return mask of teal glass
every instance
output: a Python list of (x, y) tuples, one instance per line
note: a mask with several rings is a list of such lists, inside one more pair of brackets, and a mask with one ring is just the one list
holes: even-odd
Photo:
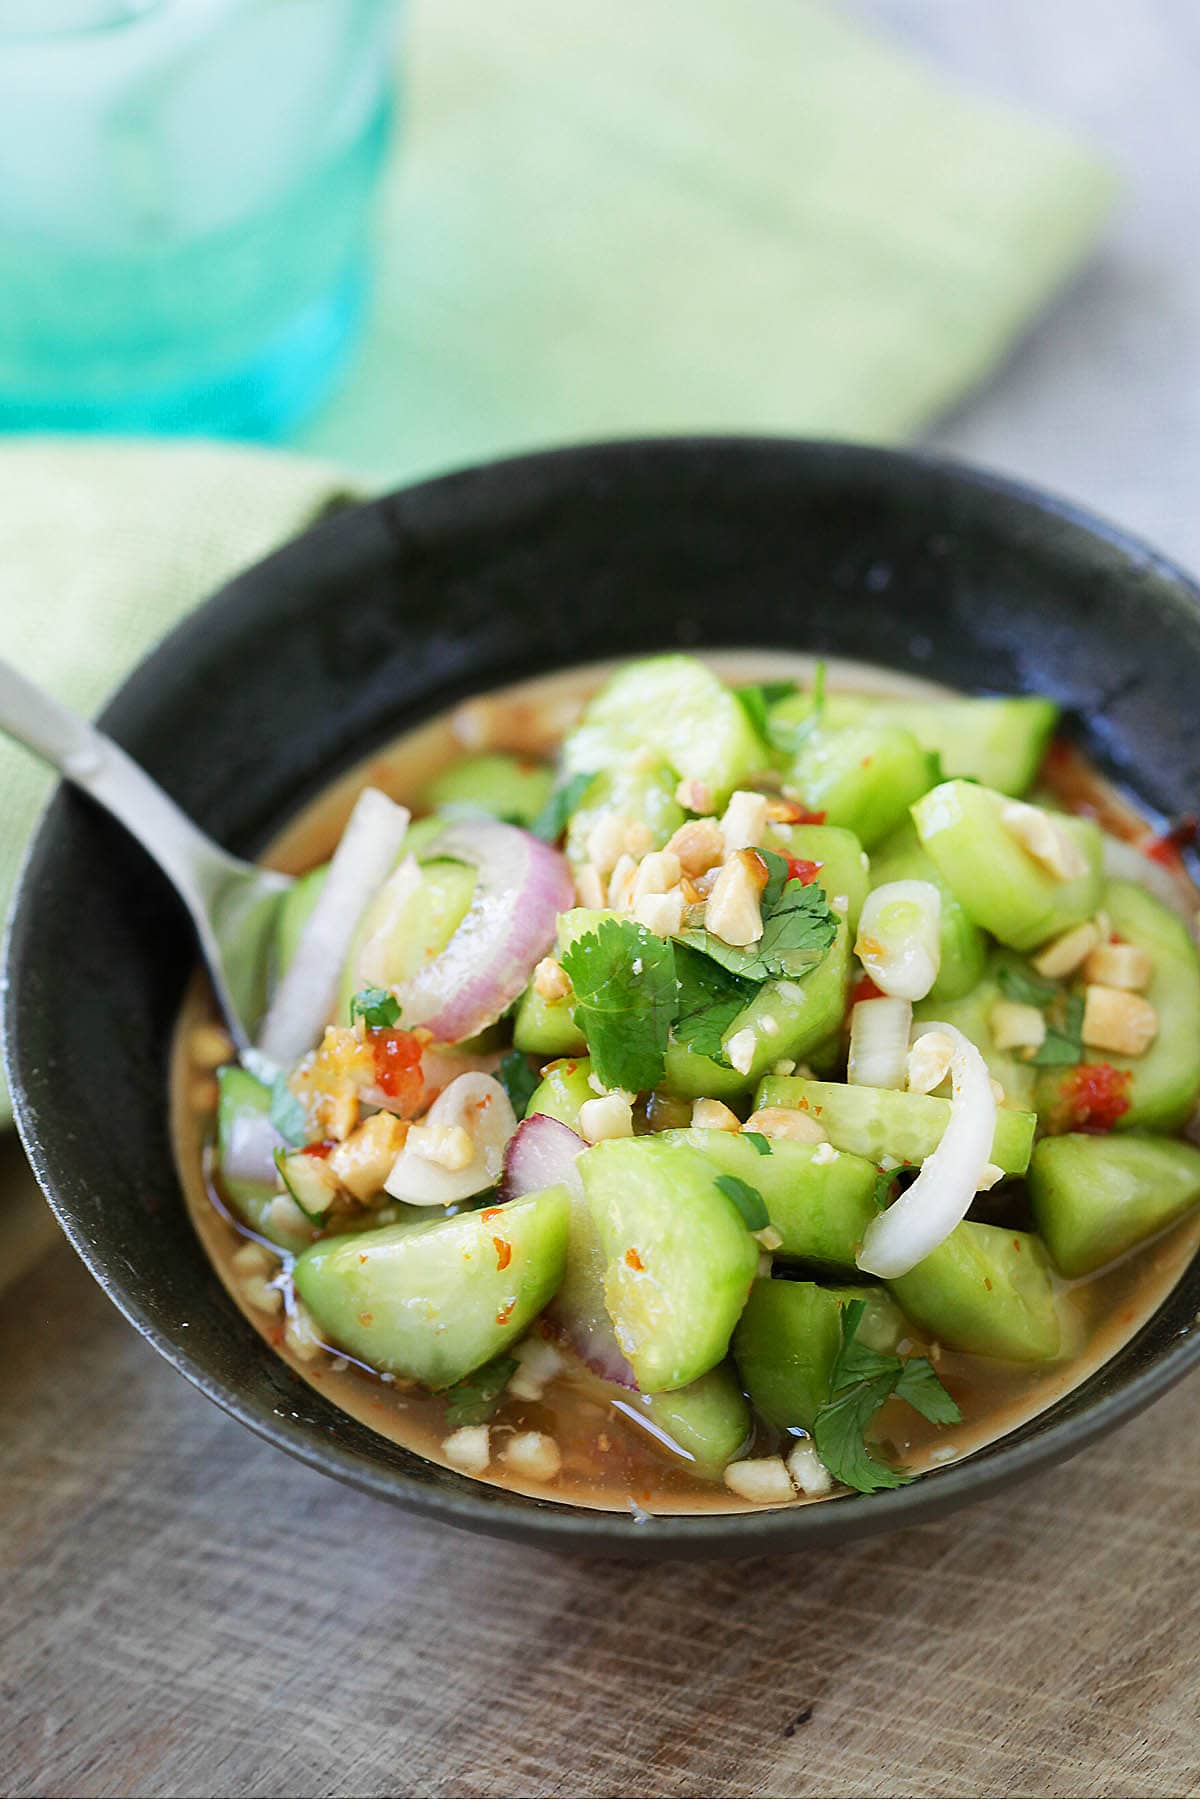
[(393, 123), (397, 0), (0, 0), (0, 430), (62, 429), (278, 437), (323, 399), (344, 363), (364, 311), (372, 197)]

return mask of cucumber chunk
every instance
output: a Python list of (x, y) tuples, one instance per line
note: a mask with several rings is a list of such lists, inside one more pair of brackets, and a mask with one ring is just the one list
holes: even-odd
[(554, 1062), (543, 1070), (541, 1083), (534, 1091), (526, 1108), (526, 1118), (540, 1113), (557, 1120), (577, 1132), (580, 1109), (585, 1102), (596, 1097), (596, 1092), (590, 1085), (591, 1062), (587, 1057), (567, 1057)]
[[(1037, 774), (1059, 715), (1055, 702), (1040, 696), (929, 699), (840, 694), (827, 696), (825, 716), (830, 725), (858, 724), (864, 720), (900, 726), (909, 731), (925, 751), (939, 755), (946, 777), (968, 777), (1012, 796), (1025, 794)], [(772, 711), (772, 726), (783, 706)]]
[(1040, 1238), (1032, 1234), (964, 1220), (942, 1244), (907, 1274), (886, 1284), (905, 1313), (920, 1329), (949, 1349), (1015, 1361), (1050, 1361), (1060, 1353), (1061, 1329), (1048, 1258)]
[(1061, 814), (1058, 819), (1088, 860), (1087, 874), (1069, 881), (1059, 880), (1046, 871), (1005, 827), (1001, 819), (1007, 797), (988, 788), (959, 780), (943, 783), (915, 803), (911, 812), (922, 844), (969, 917), (1003, 943), (1026, 952), (1093, 915), (1101, 902), (1101, 833), (1094, 822)]
[(631, 1364), (641, 1391), (649, 1393), (682, 1388), (722, 1361), (757, 1267), (758, 1247), (734, 1205), (715, 1184), (713, 1166), (688, 1145), (645, 1137), (604, 1141), (579, 1157), (578, 1167), (606, 1259), (605, 1299), (620, 1349)]
[(799, 1428), (811, 1433), (817, 1412), (828, 1400), (831, 1375), (841, 1343), (841, 1304), (834, 1295), (811, 1282), (756, 1279), (734, 1336), (733, 1351), (740, 1375), (755, 1409), (781, 1432)]
[(515, 1048), (525, 1053), (548, 1057), (567, 1057), (587, 1052), (586, 1039), (575, 1023), (572, 999), (547, 1000), (530, 985), (520, 998), (513, 1019), (513, 1043)]
[(563, 764), (566, 771), (596, 773), (617, 767), (647, 747), (657, 752), (679, 776), (696, 779), (708, 786), (716, 809), (752, 774), (769, 766), (772, 758), (736, 697), (703, 663), (688, 655), (674, 654), (637, 661), (619, 670), (591, 700), (578, 727), (568, 735), (563, 747)]
[(872, 853), (870, 885), (874, 887), (902, 880), (924, 880), (937, 888), (941, 898), (940, 927), (940, 962), (938, 976), (930, 992), (933, 1000), (954, 1000), (970, 992), (983, 976), (988, 956), (985, 935), (970, 918), (922, 846), (910, 816)]
[(351, 999), (364, 984), (360, 960), (368, 940), (379, 939), (383, 965), (373, 971), (369, 985), (392, 987), (401, 985), (425, 962), (443, 951), (469, 909), (478, 876), (474, 867), (448, 859), (436, 859), (421, 866), (419, 884), (397, 900), (386, 884), (366, 911), (356, 931), (342, 975), (337, 1004), (338, 1022), (348, 1022)]
[[(950, 1101), (932, 1096), (792, 1077), (769, 1077), (761, 1083), (755, 1098), (756, 1107), (775, 1106), (811, 1111), (837, 1148), (877, 1162), (887, 1154), (904, 1163), (918, 1164), (938, 1146), (950, 1118)], [(1028, 1166), (1036, 1121), (1033, 1114), (1002, 1106), (997, 1113), (991, 1160), (1010, 1175), (1022, 1174)]]
[(870, 863), (859, 839), (852, 831), (829, 825), (770, 825), (765, 835), (765, 847), (774, 848), (791, 857), (820, 864), (813, 884), (821, 888), (832, 906), (838, 898), (848, 903), (840, 910), (852, 933), (856, 930), (863, 903), (872, 881)]
[(624, 1394), (614, 1403), (621, 1414), (649, 1431), (655, 1442), (669, 1457), (683, 1461), (697, 1473), (709, 1479), (718, 1477), (726, 1466), (740, 1456), (753, 1432), (752, 1414), (736, 1375), (728, 1363), (722, 1363), (684, 1388), (652, 1394)]
[[(1128, 1109), (1113, 1121), (1116, 1131), (1141, 1129), (1173, 1134), (1184, 1126), (1200, 1096), (1200, 961), (1185, 924), (1150, 893), (1127, 881), (1108, 882), (1101, 902), (1119, 936), (1151, 954), (1154, 969), (1146, 996), (1158, 1015), (1159, 1031), (1149, 1049), (1136, 1059), (1102, 1051), (1087, 1051), (1086, 1062), (1106, 1064), (1129, 1075), (1124, 1095), (1129, 1101)], [(1084, 1123), (1074, 1102), (1079, 1077), (1073, 1069), (1048, 1068), (1039, 1073), (1037, 1088), (1038, 1113), (1049, 1130), (1063, 1131)]]
[(275, 1155), (276, 1165), (285, 1187), (306, 1218), (318, 1223), (323, 1220), (337, 1195), (338, 1185), (323, 1159), (298, 1152), (288, 1153), (281, 1149)]
[(312, 1227), (286, 1195), (281, 1195), (277, 1182), (259, 1182), (236, 1178), (225, 1169), (242, 1120), (258, 1122), (270, 1115), (272, 1090), (239, 1066), (231, 1063), (218, 1071), (217, 1160), (221, 1191), (235, 1213), (258, 1234), (286, 1250), (300, 1250), (312, 1242)]
[(651, 840), (648, 848), (661, 849), (685, 819), (684, 810), (673, 797), (678, 778), (668, 763), (660, 760), (647, 766), (642, 756), (631, 762), (600, 771), (586, 788), (579, 805), (569, 820), (565, 850), (574, 867), (590, 861), (587, 843), (592, 832), (609, 814), (645, 826)]
[(835, 1286), (825, 1285), (825, 1291), (835, 1297), (843, 1307), (859, 1300), (865, 1307), (856, 1334), (856, 1341), (882, 1354), (896, 1354), (904, 1339), (911, 1336), (911, 1324), (886, 1288), (879, 1285), (857, 1285)]
[(428, 782), (421, 799), (423, 810), (440, 810), (444, 816), (488, 816), (527, 828), (535, 822), (548, 799), (554, 782), (553, 771), (542, 764), (503, 753), (487, 753), (466, 758), (449, 766)]
[(519, 1337), (553, 1297), (565, 1270), (570, 1210), (566, 1189), (557, 1186), (498, 1206), (414, 1226), (406, 1223), (319, 1241), (297, 1258), (294, 1272), (295, 1288), (330, 1342), (377, 1369), (414, 1379), (433, 1389), (445, 1388), (490, 1360)]
[(868, 852), (902, 821), (912, 803), (927, 792), (936, 777), (934, 762), (909, 733), (900, 727), (867, 723), (838, 730), (820, 724), (809, 733), (798, 748), (788, 779), (810, 809), (826, 813), (825, 823), (854, 831)]
[(955, 1026), (976, 1045), (982, 1054), (991, 1076), (1001, 1084), (1007, 1106), (1027, 1111), (1033, 1109), (1038, 1070), (1013, 1052), (996, 1049), (990, 1020), (994, 1007), (1004, 996), (995, 973), (989, 973), (968, 993), (955, 1000), (928, 998), (915, 1004), (913, 1011), (914, 1023), (945, 1022)]
[(1029, 1188), (1035, 1221), (1061, 1274), (1070, 1278), (1087, 1275), (1109, 1263), (1177, 1221), (1200, 1202), (1200, 1149), (1179, 1141), (1153, 1137), (1073, 1134), (1043, 1139), (1035, 1148), (1029, 1172)]
[(873, 1162), (841, 1151), (833, 1161), (814, 1161), (819, 1146), (781, 1139), (768, 1140), (769, 1154), (760, 1155), (748, 1138), (735, 1133), (712, 1130), (684, 1129), (662, 1133), (663, 1141), (689, 1144), (720, 1172), (735, 1175), (761, 1193), (772, 1225), (784, 1239), (777, 1253), (839, 1273), (856, 1274), (856, 1254), (868, 1226), (877, 1215), (878, 1170)]

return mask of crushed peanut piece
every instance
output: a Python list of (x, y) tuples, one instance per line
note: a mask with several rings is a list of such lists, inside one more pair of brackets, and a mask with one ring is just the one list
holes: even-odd
[(816, 1166), (828, 1165), (837, 1161), (841, 1153), (829, 1142), (817, 1145), (811, 1160), (812, 1164)]
[(579, 1111), (578, 1124), (580, 1134), (588, 1143), (593, 1144), (610, 1139), (631, 1137), (633, 1133), (632, 1110), (629, 1097), (616, 1093), (608, 1093), (601, 1097), (584, 1102)]
[(602, 878), (611, 874), (621, 856), (628, 853), (625, 840), (628, 829), (634, 821), (619, 812), (605, 812), (589, 832), (585, 841), (585, 849), (588, 860)]
[(623, 853), (614, 868), (608, 884), (608, 905), (617, 912), (627, 912), (631, 910), (634, 886), (638, 865), (634, 858), (627, 853)]
[(521, 1340), (512, 1352), (519, 1366), (507, 1385), (507, 1392), (519, 1399), (535, 1401), (542, 1397), (546, 1387), (564, 1368), (564, 1359), (556, 1347), (544, 1337), (534, 1333)]
[(320, 1336), (313, 1316), (297, 1298), (285, 1322), (284, 1335), (285, 1342), (294, 1355), (303, 1362), (310, 1362), (323, 1353), (325, 1346)]
[(724, 1470), (723, 1478), (726, 1486), (741, 1498), (762, 1505), (780, 1505), (794, 1501), (795, 1493), (788, 1470), (782, 1458), (777, 1456), (739, 1460), (731, 1463)]
[(786, 1466), (790, 1478), (799, 1493), (814, 1497), (830, 1493), (833, 1483), (832, 1475), (818, 1455), (811, 1439), (801, 1439), (794, 1444), (787, 1457)]
[(256, 1310), (271, 1315), (276, 1315), (283, 1309), (284, 1299), (282, 1291), (270, 1283), (263, 1275), (251, 1275), (240, 1282), (240, 1290), (247, 1303)]
[(1082, 1028), (1082, 1042), (1089, 1047), (1135, 1057), (1142, 1055), (1158, 1035), (1159, 1021), (1155, 1008), (1139, 994), (1091, 983), (1085, 990), (1085, 1007)]
[(195, 1026), (189, 1034), (188, 1045), (189, 1058), (197, 1069), (213, 1070), (236, 1059), (236, 1051), (233, 1041), (226, 1030), (217, 1024), (207, 1023)]
[(733, 1133), (740, 1132), (741, 1124), (736, 1114), (721, 1101), (710, 1098), (699, 1098), (694, 1101), (692, 1109), (691, 1124), (693, 1128), (715, 1130)]
[(1104, 942), (1091, 951), (1083, 967), (1084, 980), (1113, 988), (1136, 992), (1143, 992), (1152, 980), (1154, 962), (1148, 952), (1138, 946), (1126, 943), (1115, 944)]
[(442, 1441), (442, 1453), (447, 1463), (467, 1475), (480, 1476), (485, 1472), (491, 1460), (489, 1426), (485, 1425), (459, 1427)]
[(817, 1145), (829, 1144), (828, 1134), (811, 1112), (790, 1108), (770, 1106), (756, 1110), (747, 1120), (744, 1129), (748, 1132), (756, 1132), (768, 1138), (776, 1138)]
[(705, 783), (695, 778), (684, 778), (678, 783), (674, 792), (674, 797), (677, 803), (687, 810), (700, 815), (711, 814), (713, 810), (713, 796), (710, 787)]
[(364, 1202), (380, 1192), (395, 1160), (406, 1142), (411, 1127), (390, 1113), (381, 1111), (366, 1118), (347, 1139), (335, 1145), (326, 1162), (326, 1166), (339, 1183), (358, 1201)]
[(732, 1067), (745, 1076), (750, 1074), (758, 1042), (755, 1033), (750, 1028), (745, 1028), (733, 1035), (725, 1046), (725, 1053)]
[(1042, 808), (1021, 801), (1009, 800), (1001, 809), (1001, 822), (1006, 830), (1047, 873), (1064, 882), (1080, 878), (1087, 874), (1089, 865), (1086, 858), (1062, 824)]
[(994, 1044), (997, 1050), (1022, 1049), (1036, 1050), (1044, 1041), (1046, 1034), (1046, 1020), (1039, 1008), (1021, 1003), (999, 1000), (992, 1009), (989, 1021)]
[(253, 1241), (246, 1241), (236, 1250), (231, 1259), (233, 1267), (242, 1275), (266, 1274), (275, 1270), (278, 1261), (263, 1245)]
[(219, 1100), (219, 1087), (217, 1081), (212, 1076), (202, 1076), (193, 1081), (189, 1088), (189, 1103), (192, 1110), (199, 1113), (210, 1113), (216, 1110)]
[(580, 905), (592, 910), (602, 910), (606, 902), (605, 890), (598, 870), (591, 863), (585, 863), (576, 870), (574, 879), (577, 899)]
[(666, 848), (675, 854), (685, 875), (694, 877), (702, 874), (723, 860), (725, 849), (724, 839), (720, 825), (713, 818), (700, 818), (688, 821), (678, 828), (669, 840)]
[(765, 863), (751, 850), (740, 849), (728, 860), (714, 883), (706, 905), (705, 925), (710, 932), (732, 946), (746, 946), (760, 939), (763, 929), (760, 901), (767, 878)]
[(404, 1149), (448, 1171), (456, 1172), (468, 1167), (476, 1157), (475, 1145), (468, 1131), (461, 1124), (443, 1125), (420, 1123), (410, 1127)]
[(778, 1251), (782, 1246), (784, 1240), (780, 1232), (772, 1224), (755, 1231), (751, 1234), (766, 1252), (771, 1253)]
[(531, 1479), (549, 1482), (557, 1477), (561, 1469), (561, 1455), (557, 1444), (553, 1438), (542, 1432), (530, 1431), (515, 1434), (507, 1443), (501, 1452), (504, 1462), (518, 1474)]
[(533, 987), (540, 997), (551, 1003), (569, 998), (572, 990), (570, 980), (561, 964), (552, 956), (545, 956), (535, 966), (533, 977)]
[(1004, 1170), (996, 1164), (989, 1162), (984, 1165), (976, 1184), (976, 1192), (988, 1192), (1004, 1178)]
[(672, 850), (653, 851), (643, 857), (638, 867), (634, 882), (633, 895), (635, 901), (645, 896), (664, 894), (679, 883), (682, 871), (679, 858)]
[(647, 893), (635, 899), (633, 907), (633, 916), (637, 922), (656, 935), (665, 938), (673, 936), (682, 930), (685, 904), (682, 888), (678, 885), (663, 893)]
[(738, 790), (732, 794), (721, 821), (721, 830), (727, 858), (737, 851), (751, 847), (761, 842), (767, 821), (767, 800), (765, 795), (749, 790)]
[(1060, 979), (1072, 973), (1082, 965), (1100, 941), (1100, 934), (1094, 921), (1088, 920), (1064, 932), (1042, 948), (1033, 959), (1033, 965), (1039, 974), (1049, 978)]
[(941, 1085), (948, 1075), (954, 1052), (953, 1040), (945, 1032), (925, 1031), (910, 1049), (907, 1060), (907, 1083), (909, 1091), (928, 1094)]

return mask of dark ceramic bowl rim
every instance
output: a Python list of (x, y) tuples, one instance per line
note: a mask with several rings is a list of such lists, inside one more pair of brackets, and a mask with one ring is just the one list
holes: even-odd
[[(527, 1499), (520, 1510), (497, 1512), (478, 1498), (480, 1485), (463, 1476), (455, 1492), (428, 1488), (394, 1470), (366, 1468), (342, 1447), (319, 1440), (313, 1431), (251, 1404), (211, 1374), (191, 1352), (185, 1336), (163, 1332), (144, 1311), (133, 1278), (87, 1238), (56, 1184), (53, 1146), (35, 1130), (31, 1092), (37, 1073), (24, 1064), (19, 1004), (5, 1009), (3, 1052), (18, 1132), (36, 1178), (70, 1243), (112, 1303), (173, 1368), (232, 1417), (306, 1466), (408, 1510), (459, 1527), (512, 1537), (549, 1549), (583, 1549), (638, 1556), (752, 1555), (771, 1550), (796, 1550), (914, 1524), (981, 1500), (1041, 1469), (1065, 1460), (1152, 1403), (1200, 1363), (1200, 1332), (1189, 1333), (1115, 1390), (1027, 1441), (993, 1444), (985, 1461), (972, 1456), (924, 1475), (910, 1485), (871, 1496), (847, 1496), (830, 1503), (747, 1513), (673, 1514), (642, 1520), (626, 1514)], [(1112, 546), (1138, 566), (1162, 572), (1200, 607), (1200, 590), (1186, 572), (1152, 546), (1074, 503), (1017, 480), (926, 452), (868, 447), (842, 441), (739, 435), (621, 440), (535, 451), (438, 476), (401, 490), (408, 499), (452, 495), (455, 484), (477, 477), (523, 485), (573, 464), (582, 469), (632, 450), (719, 453), (725, 447), (750, 451), (792, 450), (878, 472), (914, 467), (1060, 520)], [(148, 653), (109, 700), (100, 725), (127, 700), (169, 679), (191, 638), (233, 601), (225, 588), (202, 603)], [(53, 822), (54, 789), (21, 862), (2, 950), (7, 991), (16, 995), (18, 962), (30, 899), (28, 873)], [(392, 496), (362, 502), (355, 510), (369, 510)]]

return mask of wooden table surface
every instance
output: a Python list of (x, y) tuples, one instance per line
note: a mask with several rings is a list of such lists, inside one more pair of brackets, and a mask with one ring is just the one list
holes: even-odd
[[(1200, 1380), (1062, 1469), (948, 1521), (837, 1551), (769, 1561), (648, 1568), (536, 1553), (421, 1524), (311, 1473), (249, 1436), (174, 1375), (117, 1316), (64, 1246), (32, 1260), (40, 1230), (12, 1144), (0, 1147), (1, 1269), (33, 1264), (0, 1298), (0, 1789), (20, 1795), (887, 1795), (1195, 1796), (1200, 1784)], [(1102, 257), (985, 392), (944, 426), (942, 444), (1078, 496), (1200, 565), (1200, 240), (1193, 219), (1200, 167), (1200, 29), (1192, 0), (1012, 0), (998, 9), (946, 0), (859, 0), (860, 10), (979, 84), (1075, 123), (1112, 149), (1129, 176), (1129, 201)]]

